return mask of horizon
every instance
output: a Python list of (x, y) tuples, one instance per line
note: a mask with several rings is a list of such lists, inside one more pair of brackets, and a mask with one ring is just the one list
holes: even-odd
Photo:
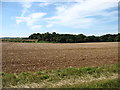
[(2, 0), (1, 4), (0, 4), (2, 7), (2, 31), (0, 37), (27, 37), (32, 34), (35, 33), (42, 33), (51, 32), (49, 33), (55, 32), (61, 34), (83, 34), (88, 36), (92, 35), (99, 36), (107, 34), (117, 34), (118, 32), (118, 0), (108, 0), (104, 1), (104, 0), (99, 1), (91, 0), (77, 0), (70, 2), (52, 2), (48, 0), (45, 2), (41, 1), (37, 2), (33, 0), (34, 1), (28, 2), (21, 2), (18, 0), (16, 0), (16, 2), (14, 2), (15, 0), (12, 0), (13, 2), (5, 2), (8, 0)]
[[(31, 35), (33, 34), (37, 34), (38, 33), (33, 33), (28, 36), (0, 36), (0, 38), (27, 38)], [(112, 33), (108, 33), (106, 34), (98, 35), (87, 35), (83, 34), (83, 35), (88, 36), (95, 36), (99, 37), (103, 35), (107, 35), (107, 34), (114, 35), (118, 34), (120, 33), (114, 33), (110, 34)], [(57, 34), (69, 34), (67, 33), (58, 33), (54, 32)], [(77, 34), (70, 34), (73, 35), (79, 35)], [(53, 32), (52, 33), (48, 32), (48, 33), (52, 34)], [(41, 33), (39, 34), (43, 34), (45, 33)], [(78, 33), (81, 34), (83, 33)], [(47, 32), (46, 31), (46, 33), (47, 33)]]

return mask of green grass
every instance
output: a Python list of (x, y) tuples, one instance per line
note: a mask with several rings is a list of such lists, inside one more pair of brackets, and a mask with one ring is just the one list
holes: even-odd
[[(3, 82), (3, 87), (11, 87), (23, 85), (20, 87), (24, 87), (25, 84), (30, 84), (35, 83), (39, 85), (40, 84), (42, 83), (46, 84), (42, 87), (54, 87), (58, 88), (62, 86), (63, 87), (71, 87), (75, 88), (77, 87), (82, 88), (86, 87), (93, 88), (102, 87), (106, 88), (109, 87), (113, 87), (118, 86), (117, 83), (120, 82), (120, 80), (115, 79), (113, 80), (107, 80), (107, 79), (108, 78), (114, 76), (118, 71), (118, 66), (120, 66), (120, 62), (119, 64), (105, 65), (107, 66), (99, 67), (91, 67), (75, 68), (69, 68), (58, 70), (39, 71), (35, 72), (30, 72), (16, 73), (11, 73), (13, 74), (7, 73), (1, 73)], [(91, 84), (86, 82), (86, 84), (81, 84), (79, 85), (79, 82), (84, 81), (90, 81), (92, 77), (94, 79), (96, 79), (92, 81), (93, 83)], [(96, 80), (102, 77), (105, 77), (106, 79), (106, 80), (97, 80), (99, 81)], [(97, 83), (95, 82), (97, 81)], [(77, 81), (78, 83), (76, 83)], [(60, 84), (61, 83), (63, 84)], [(71, 84), (68, 84), (69, 83)]]
[(35, 43), (56, 43), (58, 42), (54, 42), (44, 41), (39, 41)]
[(113, 79), (111, 80), (106, 80), (94, 81), (87, 83), (82, 84), (68, 85), (64, 85), (58, 88), (120, 88), (120, 79)]
[(36, 41), (36, 40), (24, 39), (2, 39), (2, 42), (13, 42), (26, 43), (35, 43)]
[(56, 43), (58, 42), (54, 42), (44, 41), (37, 41), (37, 39), (31, 40), (33, 39), (3, 39), (0, 41), (5, 42), (12, 42), (25, 43)]

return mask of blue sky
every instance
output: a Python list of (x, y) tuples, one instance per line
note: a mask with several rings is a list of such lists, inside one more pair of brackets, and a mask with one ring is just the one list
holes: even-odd
[(6, 37), (16, 37), (16, 36), (20, 37), (24, 37), (28, 36), (33, 33), (38, 33), (53, 32), (62, 33), (79, 34), (81, 33), (87, 35), (101, 35), (111, 33), (111, 34), (118, 33), (118, 5), (118, 0), (98, 0), (100, 1), (94, 0), (75, 0), (75, 2), (2, 2), (2, 31), (1, 36)]

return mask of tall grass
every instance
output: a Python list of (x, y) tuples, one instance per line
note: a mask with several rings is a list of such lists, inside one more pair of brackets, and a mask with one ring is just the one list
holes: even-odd
[(80, 84), (68, 85), (63, 85), (58, 88), (116, 88), (120, 89), (120, 79), (113, 79), (111, 80), (102, 80), (89, 82)]
[[(118, 86), (117, 83), (120, 82), (120, 80), (117, 80), (118, 66), (120, 66), (120, 63), (116, 64), (108, 65), (105, 66), (99, 67), (92, 67), (74, 68), (69, 68), (58, 70), (39, 71), (35, 72), (31, 72), (15, 73), (9, 74), (11, 73), (5, 73), (3, 72), (1, 73), (3, 82), (3, 87), (25, 87), (25, 85), (29, 86), (30, 87), (32, 86), (37, 88), (40, 87), (57, 87), (55, 88), (64, 87), (80, 87), (78, 88), (87, 87), (93, 88), (100, 87), (114, 87)], [(92, 84), (88, 83), (90, 82), (94, 83)], [(36, 85), (31, 85), (31, 84), (35, 84)], [(112, 79), (114, 80), (111, 80)]]

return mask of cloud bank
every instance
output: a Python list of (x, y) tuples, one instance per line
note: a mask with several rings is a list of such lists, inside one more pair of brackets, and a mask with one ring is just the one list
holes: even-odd
[[(33, 3), (31, 2), (22, 3), (23, 9), (21, 15), (22, 16), (16, 17), (16, 23), (19, 24), (25, 22), (27, 26), (28, 26), (35, 30), (35, 29), (42, 28), (43, 26), (47, 28), (51, 28), (57, 25), (62, 26), (73, 28), (81, 28), (79, 29), (91, 28), (95, 26), (101, 26), (108, 25), (107, 23), (113, 22), (118, 20), (116, 16), (118, 12), (116, 11), (118, 10), (111, 10), (114, 9), (116, 7), (117, 7), (118, 0), (74, 0), (75, 3), (71, 4), (67, 3), (66, 4), (56, 5), (54, 13), (56, 13), (55, 14), (51, 16), (45, 17), (43, 17), (49, 13), (50, 12), (39, 12), (31, 13), (30, 15), (26, 16), (25, 15), (26, 12), (31, 8)], [(41, 7), (45, 7), (49, 5), (55, 4), (56, 3), (51, 3), (47, 2), (45, 3), (38, 3), (38, 6)], [(41, 23), (44, 19), (45, 24), (37, 24), (37, 22)], [(72, 0), (71, 1), (70, 3), (73, 2)]]

